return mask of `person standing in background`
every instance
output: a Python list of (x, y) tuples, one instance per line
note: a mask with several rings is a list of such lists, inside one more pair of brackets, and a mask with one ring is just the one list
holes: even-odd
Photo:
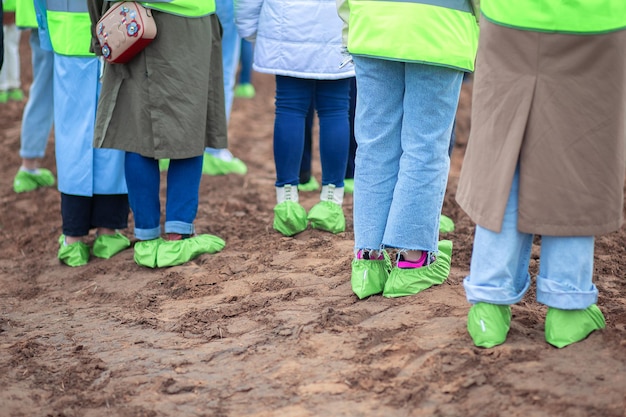
[[(225, 241), (214, 235), (196, 233), (194, 222), (197, 214), (204, 153), (204, 147), (225, 148), (227, 144), (221, 41), (221, 30), (214, 1), (173, 0), (166, 2), (142, 2), (143, 6), (150, 9), (158, 30), (157, 37), (126, 64), (105, 64), (102, 80), (102, 91), (98, 104), (93, 145), (100, 151), (123, 151), (130, 206), (134, 217), (134, 234), (138, 240), (134, 246), (134, 261), (139, 265), (151, 268), (173, 266), (183, 264), (202, 254), (220, 252), (225, 246)], [(92, 36), (92, 49), (101, 54), (96, 34), (98, 20), (110, 5), (102, 0), (89, 1)], [(162, 238), (159, 159), (169, 159), (165, 208), (164, 236)]]
[(592, 331), (606, 327), (603, 315), (597, 306), (598, 288), (593, 284), (594, 236), (618, 230), (623, 222), (623, 196), (625, 164), (626, 62), (626, 3), (622, 0), (582, 0), (566, 2), (553, 0), (482, 0), (480, 44), (474, 81), (471, 129), (456, 196), (458, 203), (476, 224), (469, 275), (463, 281), (467, 299), (472, 304), (467, 319), (467, 329), (475, 346), (489, 348), (504, 343), (508, 334), (512, 315), (510, 306), (521, 300), (531, 285), (529, 264), (534, 236), (541, 235), (541, 252), (536, 287), (536, 300), (548, 307), (545, 319), (545, 341), (558, 348), (584, 340)]
[(235, 97), (242, 98), (246, 98), (250, 99), (254, 97), (256, 93), (254, 85), (252, 83), (252, 71), (254, 48), (253, 44), (245, 39), (241, 39), (240, 49), (239, 72), (238, 79), (235, 88)]
[(13, 188), (16, 193), (32, 191), (40, 187), (47, 187), (55, 185), (55, 178), (51, 171), (40, 167), (40, 161), (44, 157), (54, 118), (53, 99), (53, 74), (54, 56), (47, 31), (47, 24), (44, 18), (45, 0), (17, 0), (16, 7), (16, 24), (19, 28), (30, 29), (29, 39), (31, 50), (31, 57), (33, 76), (26, 105), (22, 117), (19, 154), (22, 159), (21, 165), (14, 179)]
[(0, 103), (5, 103), (9, 101), (23, 101), (23, 92), (21, 88), (21, 76), (19, 48), (21, 32), (15, 23), (16, 0), (2, 0), (4, 13), (3, 20), (3, 36), (4, 64), (0, 72)]
[[(415, 294), (444, 281), (450, 272), (452, 242), (445, 240), (438, 243), (440, 218), (450, 165), (448, 151), (464, 72), (473, 71), (479, 31), (473, 8), (469, 1), (443, 2), (418, 1), (414, 2), (392, 1), (337, 0), (338, 11), (344, 22), (344, 44), (347, 48), (345, 62), (354, 59), (357, 88), (355, 123), (356, 150), (354, 184), (354, 214), (355, 256), (352, 262), (351, 282), (353, 291), (359, 298), (381, 293), (388, 298)], [(388, 249), (394, 250), (396, 259), (390, 260)]]
[[(350, 79), (355, 75), (351, 64), (341, 67), (341, 22), (337, 15), (333, 0), (305, 3), (292, 0), (238, 0), (236, 8), (236, 20), (239, 32), (243, 38), (255, 43), (253, 68), (259, 72), (274, 74), (276, 78), (276, 114), (274, 126), (274, 155), (276, 174), (275, 188), (277, 203), (274, 209), (273, 228), (286, 236), (292, 236), (305, 230), (309, 221), (312, 227), (333, 233), (343, 232), (345, 228), (345, 218), (343, 213), (344, 177), (347, 163), (350, 131), (349, 122), (349, 97)], [(320, 158), (322, 166), (322, 188), (319, 202), (307, 212), (300, 204), (298, 194), (299, 175), (305, 140), (305, 121), (313, 103), (317, 112), (320, 125)]]
[(96, 229), (96, 236), (91, 250), (96, 257), (109, 258), (130, 246), (130, 240), (117, 230), (127, 228), (129, 209), (123, 162), (124, 153), (108, 149), (94, 149), (92, 145), (97, 102), (100, 88), (101, 61), (89, 51), (91, 36), (87, 0), (71, 0), (60, 2), (48, 0), (46, 9), (48, 30), (54, 53), (54, 77), (53, 81), (54, 105), (55, 152), (58, 177), (58, 187), (61, 194), (61, 207), (63, 233), (59, 239), (58, 259), (66, 265), (75, 267), (87, 264), (90, 257), (90, 249), (87, 239), (91, 229)]

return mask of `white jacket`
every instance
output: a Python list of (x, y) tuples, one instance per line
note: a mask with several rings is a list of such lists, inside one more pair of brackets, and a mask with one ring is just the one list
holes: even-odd
[(338, 15), (335, 0), (236, 0), (235, 18), (240, 36), (255, 43), (253, 69), (259, 72), (309, 79), (340, 79), (354, 76), (354, 69), (352, 63), (339, 68), (345, 58), (342, 54), (341, 40), (342, 22)]

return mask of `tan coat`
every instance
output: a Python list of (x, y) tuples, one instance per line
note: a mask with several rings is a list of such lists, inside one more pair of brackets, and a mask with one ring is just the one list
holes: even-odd
[[(157, 159), (169, 158), (176, 159), (188, 158), (202, 155), (205, 147), (222, 148), (227, 147), (221, 44), (221, 26), (215, 14), (199, 18), (186, 18), (157, 11), (152, 11), (158, 29), (156, 39), (127, 64), (107, 64), (104, 71), (101, 94), (99, 99), (94, 141), (94, 147), (121, 149)], [(97, 18), (98, 5), (90, 6), (93, 20)]]
[(615, 231), (623, 222), (623, 195), (625, 164), (626, 72), (626, 31), (590, 36), (542, 33), (516, 30), (492, 24), (483, 18), (473, 93), (471, 130), (456, 197), (459, 204), (478, 225), (499, 233), (514, 172), (519, 160), (520, 176), (518, 230), (525, 233), (559, 236), (589, 236)]

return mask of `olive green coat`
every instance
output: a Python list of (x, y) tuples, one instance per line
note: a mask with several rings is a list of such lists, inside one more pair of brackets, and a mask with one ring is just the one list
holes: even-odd
[[(94, 147), (119, 149), (158, 159), (182, 159), (202, 155), (205, 147), (222, 148), (227, 147), (227, 139), (221, 45), (221, 26), (215, 14), (199, 18), (187, 18), (152, 10), (157, 28), (157, 37), (150, 44), (127, 64), (105, 64), (95, 126)], [(102, 13), (102, 0), (89, 3), (95, 37), (95, 24)], [(98, 54), (99, 48), (94, 38), (94, 49)]]

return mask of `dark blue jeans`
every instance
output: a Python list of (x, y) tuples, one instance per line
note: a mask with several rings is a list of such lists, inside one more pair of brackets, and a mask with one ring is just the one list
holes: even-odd
[[(133, 213), (135, 224), (135, 236), (141, 240), (150, 240), (159, 237), (161, 233), (160, 222), (160, 173), (157, 159), (148, 158), (132, 152), (126, 152), (125, 161), (126, 178), (130, 207)], [(165, 219), (165, 233), (194, 234), (194, 227), (193, 223), (197, 215), (199, 187), (202, 173), (203, 155), (194, 158), (170, 160), (167, 175), (166, 208)]]
[(322, 185), (333, 184), (338, 187), (342, 187), (347, 164), (350, 136), (349, 113), (349, 101), (350, 79), (326, 80), (305, 79), (276, 75), (276, 113), (274, 129), (274, 155), (277, 179), (275, 185), (279, 187), (288, 184), (295, 185), (299, 184), (299, 175), (305, 140), (305, 121), (312, 102), (314, 102), (319, 121), (320, 140), (319, 145), (322, 170)]

